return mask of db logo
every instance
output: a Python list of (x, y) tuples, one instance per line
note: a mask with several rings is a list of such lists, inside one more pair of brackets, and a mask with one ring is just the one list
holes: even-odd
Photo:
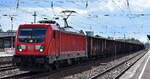
[(29, 51), (33, 51), (34, 50), (34, 46), (33, 45), (29, 45), (28, 48)]

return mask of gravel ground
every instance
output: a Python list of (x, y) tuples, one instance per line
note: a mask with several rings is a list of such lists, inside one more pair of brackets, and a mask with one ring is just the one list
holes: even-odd
[(17, 67), (16, 69), (4, 71), (2, 72), (0, 72), (0, 79), (3, 78), (16, 75), (23, 74), (24, 73), (28, 73), (30, 71), (20, 71)]
[(0, 57), (0, 66), (1, 64), (1, 63), (6, 62), (12, 61), (13, 56), (8, 56), (4, 57)]

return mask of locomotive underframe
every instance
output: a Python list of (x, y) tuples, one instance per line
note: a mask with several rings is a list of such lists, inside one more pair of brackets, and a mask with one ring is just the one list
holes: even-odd
[[(44, 69), (43, 65), (44, 66), (53, 64), (58, 61), (61, 61), (62, 63), (67, 61), (68, 63), (68, 60), (72, 59), (81, 58), (87, 57), (87, 54), (85, 53), (78, 53), (76, 54), (70, 54), (57, 56), (47, 55), (40, 55), (42, 56), (36, 55), (15, 55), (13, 59), (13, 63), (19, 67), (21, 68), (19, 69), (25, 70), (29, 70), (27, 69), (31, 70), (32, 69), (33, 71), (39, 68), (43, 68)], [(33, 70), (34, 67), (36, 69)]]

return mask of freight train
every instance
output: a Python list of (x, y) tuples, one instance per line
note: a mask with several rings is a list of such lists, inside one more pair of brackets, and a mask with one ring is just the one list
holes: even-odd
[(52, 23), (48, 24), (24, 24), (19, 26), (16, 37), (15, 47), (16, 49), (15, 50), (16, 52), (13, 59), (14, 64), (21, 68), (26, 68), (24, 69), (33, 68), (31, 69), (40, 67), (42, 68), (55, 67), (58, 65), (55, 65), (64, 62), (71, 63), (77, 60), (80, 61), (81, 58), (84, 58), (89, 59), (93, 57), (97, 57), (105, 55), (110, 55), (116, 54), (116, 55), (134, 52), (144, 49), (144, 45), (142, 44), (130, 43), (112, 40), (90, 36), (84, 35), (84, 33), (80, 33), (68, 31), (66, 31), (64, 27), (63, 29), (57, 24)]

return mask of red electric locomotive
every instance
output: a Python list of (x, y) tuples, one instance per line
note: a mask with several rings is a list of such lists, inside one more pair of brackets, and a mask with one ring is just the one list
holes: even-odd
[(66, 28), (61, 29), (58, 24), (23, 24), (25, 25), (20, 25), (17, 33), (16, 40), (16, 53), (13, 60), (15, 64), (21, 66), (21, 67), (24, 66), (30, 67), (30, 66), (34, 67), (41, 66), (48, 66), (52, 64), (56, 63), (59, 61), (69, 61), (72, 59), (76, 58), (85, 57), (87, 56), (86, 51), (86, 39), (85, 35), (81, 33), (70, 32), (63, 30)]

